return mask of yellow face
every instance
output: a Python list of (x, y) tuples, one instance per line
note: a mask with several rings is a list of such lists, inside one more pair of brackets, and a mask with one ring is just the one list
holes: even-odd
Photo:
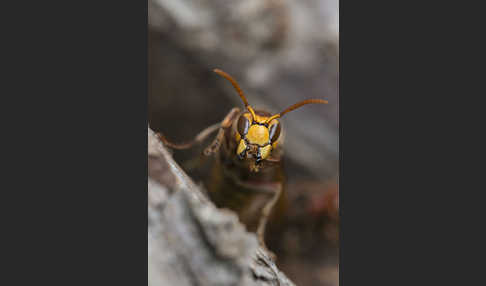
[(280, 131), (280, 124), (276, 118), (267, 123), (266, 122), (270, 115), (263, 112), (256, 112), (254, 116), (248, 112), (241, 115), (238, 121), (236, 137), (237, 142), (239, 142), (236, 151), (237, 156), (241, 159), (247, 158), (251, 158), (255, 159), (257, 163), (268, 158), (270, 155), (272, 150), (277, 147)]

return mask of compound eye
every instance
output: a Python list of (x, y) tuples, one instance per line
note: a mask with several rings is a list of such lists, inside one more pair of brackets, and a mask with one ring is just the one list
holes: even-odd
[(269, 127), (269, 135), (271, 143), (274, 143), (279, 137), (281, 130), (280, 123), (277, 122)]
[(242, 114), (239, 118), (238, 121), (237, 125), (237, 129), (239, 133), (242, 137), (247, 134), (250, 124), (249, 120)]

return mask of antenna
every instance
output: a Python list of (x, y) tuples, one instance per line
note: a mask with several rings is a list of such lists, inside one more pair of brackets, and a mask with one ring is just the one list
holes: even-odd
[(253, 119), (255, 119), (255, 113), (253, 109), (248, 103), (248, 102), (243, 92), (236, 81), (230, 75), (223, 71), (219, 69), (214, 69), (213, 71), (223, 77), (227, 79), (233, 86), (237, 91), (244, 104), (246, 108), (251, 114)]
[(327, 100), (317, 99), (308, 99), (294, 104), (290, 106), (281, 112), (276, 114), (272, 116), (266, 120), (266, 123), (268, 123), (274, 119), (279, 118), (286, 114), (287, 113), (296, 109), (304, 105), (309, 104), (327, 104), (328, 102)]

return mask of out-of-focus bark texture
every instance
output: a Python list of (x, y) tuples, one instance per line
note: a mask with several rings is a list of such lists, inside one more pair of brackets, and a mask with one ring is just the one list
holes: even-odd
[(236, 215), (230, 211), (217, 209), (204, 195), (201, 191), (173, 160), (170, 154), (148, 128), (148, 266), (149, 286), (176, 285), (180, 286), (193, 285), (294, 285), (283, 273), (279, 271), (266, 252), (260, 248), (255, 235), (246, 231), (244, 226), (240, 224)]
[[(283, 0), (149, 0), (149, 28), (150, 32), (149, 47), (149, 118), (152, 128), (179, 139), (187, 139), (201, 129), (222, 119), (232, 106), (242, 106), (240, 99), (225, 80), (210, 72), (214, 68), (221, 68), (235, 77), (247, 95), (249, 101), (253, 106), (277, 112), (298, 101), (309, 98), (321, 98), (329, 100), (329, 105), (306, 106), (285, 116), (282, 120), (288, 133), (286, 144), (286, 158), (294, 165), (315, 177), (336, 177), (338, 165), (338, 0), (301, 0), (297, 1)], [(183, 129), (163, 123), (176, 121), (184, 125)]]

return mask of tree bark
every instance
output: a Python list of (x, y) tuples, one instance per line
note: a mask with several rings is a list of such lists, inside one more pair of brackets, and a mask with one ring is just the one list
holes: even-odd
[(279, 271), (267, 252), (259, 246), (255, 234), (247, 232), (245, 228), (238, 220), (237, 216), (230, 210), (218, 209), (204, 194), (201, 188), (194, 183), (184, 172), (172, 158), (169, 152), (159, 141), (152, 130), (148, 128), (148, 286), (171, 285), (225, 285), (294, 285), (283, 273)]

